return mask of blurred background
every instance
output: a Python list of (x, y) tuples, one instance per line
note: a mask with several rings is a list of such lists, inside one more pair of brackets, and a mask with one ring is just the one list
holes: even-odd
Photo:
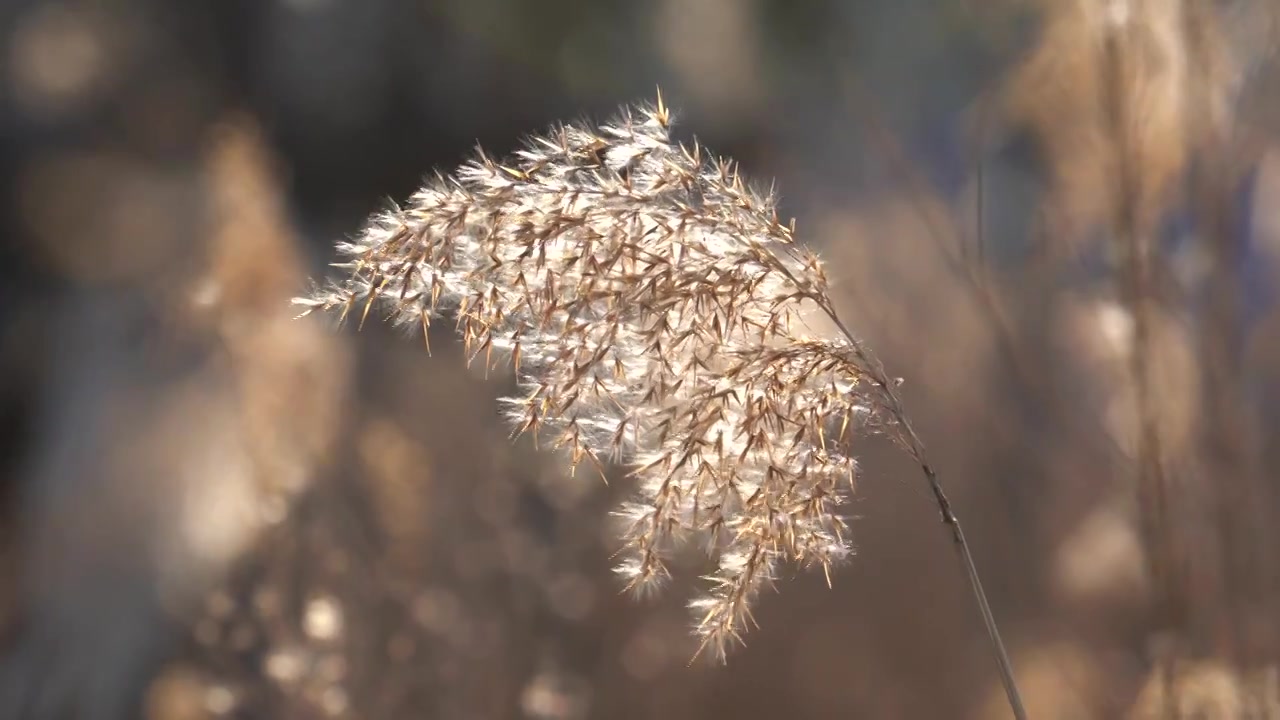
[(466, 159), (477, 142), (498, 155), (557, 120), (599, 119), (662, 88), (682, 133), (737, 159), (762, 185), (775, 178), (802, 237), (827, 258), (844, 317), (904, 380), (908, 405), (965, 525), (1033, 718), (1280, 718), (1280, 313), (1276, 305), (1280, 247), (1280, 5), (1257, 0), (5, 0), (0, 14), (0, 717), (183, 720), (222, 718), (1009, 718), (977, 612), (917, 469), (888, 444), (866, 441), (859, 498), (849, 511), (858, 554), (828, 589), (820, 574), (797, 572), (759, 602), (758, 629), (724, 667), (695, 662), (684, 603), (701, 566), (692, 557), (664, 596), (644, 603), (620, 595), (608, 559), (618, 546), (607, 516), (627, 484), (569, 477), (561, 460), (510, 440), (495, 403), (510, 381), (467, 370), (446, 326), (431, 348), (383, 327), (337, 331), (289, 306), (368, 215)]

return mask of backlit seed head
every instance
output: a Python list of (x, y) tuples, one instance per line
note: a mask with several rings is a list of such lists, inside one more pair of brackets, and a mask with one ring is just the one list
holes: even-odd
[(706, 594), (690, 603), (703, 647), (721, 657), (751, 622), (751, 601), (785, 561), (828, 568), (850, 553), (844, 525), (835, 511), (852, 490), (856, 464), (847, 451), (848, 437), (874, 409), (861, 347), (816, 327), (834, 316), (819, 258), (793, 243), (794, 225), (779, 221), (773, 196), (753, 191), (733, 163), (670, 139), (671, 113), (660, 100), (597, 127), (565, 125), (531, 139), (507, 161), (482, 153), (448, 177), (436, 177), (405, 204), (375, 217), (356, 239), (338, 246), (348, 277), (297, 301), (306, 311), (329, 310), (362, 323), (375, 306), (397, 323), (425, 328), (442, 316), (454, 320), (471, 360), (514, 365), (520, 389), (503, 403), (515, 429), (567, 454), (571, 462), (603, 472), (607, 462), (626, 465), (636, 488), (634, 498), (616, 511), (626, 548), (616, 571), (632, 590), (651, 590), (668, 577), (667, 560), (676, 547), (696, 539), (719, 560)]

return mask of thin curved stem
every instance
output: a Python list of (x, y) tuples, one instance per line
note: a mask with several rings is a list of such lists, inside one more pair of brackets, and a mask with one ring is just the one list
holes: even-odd
[(928, 460), (923, 443), (907, 417), (900, 396), (878, 362), (864, 351), (861, 344), (829, 307), (824, 307), (825, 312), (844, 336), (851, 342), (861, 362), (870, 372), (870, 379), (877, 385), (883, 396), (890, 414), (901, 430), (903, 442), (921, 469), (929, 485), (943, 522), (951, 532), (952, 542), (963, 567), (973, 596), (977, 604), (990, 641), (1009, 706), (1016, 720), (1026, 720), (1026, 714), (1014, 676), (1012, 666), (981, 582), (973, 557), (958, 520), (936, 472)]

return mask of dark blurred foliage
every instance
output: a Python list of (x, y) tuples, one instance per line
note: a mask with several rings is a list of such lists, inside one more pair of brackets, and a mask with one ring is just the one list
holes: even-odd
[[(509, 439), (493, 401), (507, 380), (467, 371), (447, 329), (432, 338), (432, 352), (382, 326), (356, 333), (294, 318), (289, 302), (369, 213), (464, 159), (477, 142), (497, 154), (553, 121), (605, 115), (662, 87), (682, 129), (780, 188), (805, 237), (828, 258), (848, 317), (905, 382), (911, 408), (955, 496), (1035, 718), (1162, 717), (1161, 670), (1174, 667), (1177, 702), (1204, 717), (1280, 717), (1280, 554), (1276, 554), (1280, 317), (1273, 305), (1280, 247), (1276, 11), (1267, 0), (1196, 3), (1189, 0), (538, 0), (9, 0), (0, 12), (0, 718), (509, 717), (1005, 717), (985, 638), (927, 494), (894, 449), (867, 442), (860, 499), (850, 511), (860, 553), (827, 590), (819, 576), (801, 575), (760, 604), (761, 627), (725, 667), (693, 665), (681, 581), (655, 602), (621, 597), (608, 565), (616, 543), (607, 513), (627, 486), (567, 475), (559, 459)], [(1132, 310), (1116, 287), (1115, 159), (1126, 157), (1138, 215), (1161, 248), (1140, 350)], [(1126, 27), (1122, 104), (1140, 127), (1124, 150), (1108, 144), (1100, 32)], [(1148, 460), (1163, 468), (1173, 522), (1153, 541), (1134, 470)], [(1145, 457), (1132, 428), (1149, 415), (1161, 441), (1159, 457)], [(1173, 558), (1175, 585), (1151, 582), (1159, 558)], [(1139, 350), (1154, 360), (1136, 380), (1129, 359)]]

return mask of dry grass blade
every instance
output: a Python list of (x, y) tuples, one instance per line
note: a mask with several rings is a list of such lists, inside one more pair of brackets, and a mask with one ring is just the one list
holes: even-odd
[(362, 320), (377, 303), (397, 322), (413, 328), (441, 315), (452, 315), (472, 360), (483, 356), (486, 366), (505, 358), (514, 363), (521, 392), (506, 402), (514, 426), (568, 452), (574, 464), (626, 463), (639, 492), (619, 510), (627, 553), (617, 569), (630, 588), (653, 589), (668, 576), (666, 562), (675, 548), (692, 540), (705, 544), (719, 563), (706, 594), (691, 603), (703, 649), (721, 658), (750, 624), (752, 599), (789, 562), (828, 569), (851, 552), (837, 508), (853, 488), (856, 465), (848, 450), (848, 432), (881, 419), (896, 426), (901, 405), (885, 377), (850, 333), (815, 331), (815, 321), (838, 323), (820, 261), (794, 242), (792, 225), (779, 222), (773, 197), (753, 192), (732, 163), (672, 141), (670, 112), (659, 100), (598, 127), (565, 126), (531, 140), (505, 164), (482, 153), (450, 178), (438, 178), (413, 196), (407, 206), (377, 217), (359, 238), (339, 247), (351, 276), (298, 301), (307, 310), (357, 311)]

